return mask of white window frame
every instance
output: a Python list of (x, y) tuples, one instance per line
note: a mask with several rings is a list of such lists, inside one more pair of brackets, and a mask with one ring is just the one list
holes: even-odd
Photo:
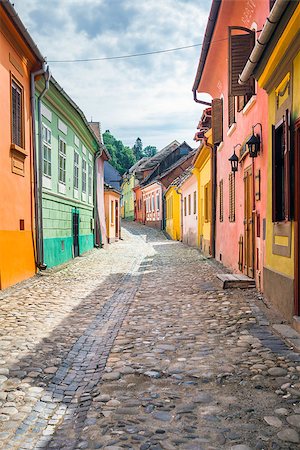
[[(73, 181), (74, 197), (75, 195), (77, 199), (78, 198), (79, 182), (79, 165), (80, 157), (79, 153), (75, 148), (74, 150), (74, 168)], [(77, 196), (76, 194), (77, 192)]]
[(82, 196), (85, 200), (86, 199), (87, 185), (87, 162), (85, 158), (82, 158), (82, 192)]
[[(66, 168), (67, 150), (67, 146), (66, 141), (59, 136), (58, 144), (59, 146), (58, 152), (59, 156), (58, 167), (58, 178), (59, 184), (66, 185)], [(61, 144), (63, 144), (64, 150), (65, 151), (62, 151)], [(63, 177), (60, 177), (62, 173)]]
[(91, 164), (88, 164), (88, 190), (89, 200), (90, 204), (92, 202), (93, 188), (93, 182), (92, 184), (93, 176), (93, 169)]
[(161, 210), (160, 209), (160, 195), (159, 190), (156, 194), (156, 203), (157, 211)]
[[(50, 128), (49, 128), (44, 124), (42, 124), (42, 133), (43, 155), (43, 176), (47, 178), (51, 179), (52, 173), (52, 157), (51, 150), (52, 136), (52, 132)], [(47, 158), (45, 158), (45, 147), (47, 151)], [(45, 172), (45, 162), (46, 164), (47, 169)]]

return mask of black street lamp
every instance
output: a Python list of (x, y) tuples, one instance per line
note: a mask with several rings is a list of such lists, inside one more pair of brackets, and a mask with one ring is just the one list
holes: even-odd
[(241, 146), (241, 144), (236, 144), (234, 147), (234, 151), (233, 155), (229, 158), (229, 160), (231, 164), (231, 170), (235, 176), (235, 172), (237, 172), (238, 168), (238, 164), (239, 160), (238, 157), (235, 152), (235, 148), (238, 146)]
[(262, 124), (258, 123), (256, 125), (252, 126), (252, 134), (248, 141), (247, 140), (246, 145), (248, 148), (249, 154), (251, 158), (255, 158), (257, 157), (260, 150), (260, 143), (261, 143), (259, 135), (254, 134), (254, 128), (258, 125), (260, 125), (260, 127), (262, 127), (261, 125)]

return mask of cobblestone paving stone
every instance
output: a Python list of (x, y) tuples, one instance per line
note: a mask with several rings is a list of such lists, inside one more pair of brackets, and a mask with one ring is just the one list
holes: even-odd
[(50, 271), (47, 275), (35, 278), (1, 293), (0, 301), (0, 449), (91, 449), (102, 448), (106, 450), (131, 449), (147, 450), (174, 449), (200, 450), (205, 449), (299, 449), (300, 442), (300, 355), (294, 352), (277, 336), (273, 334), (267, 319), (258, 307), (254, 290), (222, 290), (215, 276), (222, 268), (204, 257), (196, 250), (168, 240), (159, 232), (134, 224), (127, 224), (123, 240), (104, 250), (95, 250), (58, 271)]

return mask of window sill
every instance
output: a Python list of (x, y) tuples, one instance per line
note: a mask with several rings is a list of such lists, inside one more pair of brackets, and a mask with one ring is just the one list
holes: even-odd
[(59, 182), (58, 185), (58, 192), (62, 194), (66, 194), (66, 185), (64, 184)]
[(237, 127), (237, 123), (235, 121), (230, 127), (227, 132), (227, 136), (229, 137), (233, 134)]
[(51, 190), (52, 188), (52, 181), (51, 177), (43, 176), (42, 184), (44, 188), (49, 189)]
[(242, 111), (243, 116), (244, 115), (247, 115), (248, 113), (252, 108), (256, 102), (257, 97), (256, 95), (252, 95), (251, 99), (248, 102), (244, 107)]
[(26, 157), (30, 154), (24, 149), (16, 144), (12, 143), (10, 149), (15, 153), (17, 153), (25, 158)]

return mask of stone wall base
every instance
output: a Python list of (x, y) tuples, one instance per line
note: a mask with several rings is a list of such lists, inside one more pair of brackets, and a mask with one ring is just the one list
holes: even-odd
[(277, 272), (273, 271), (268, 268), (264, 267), (263, 271), (264, 287), (264, 293), (265, 297), (269, 300), (285, 319), (291, 322), (293, 318), (294, 314), (294, 280), (287, 276)]

